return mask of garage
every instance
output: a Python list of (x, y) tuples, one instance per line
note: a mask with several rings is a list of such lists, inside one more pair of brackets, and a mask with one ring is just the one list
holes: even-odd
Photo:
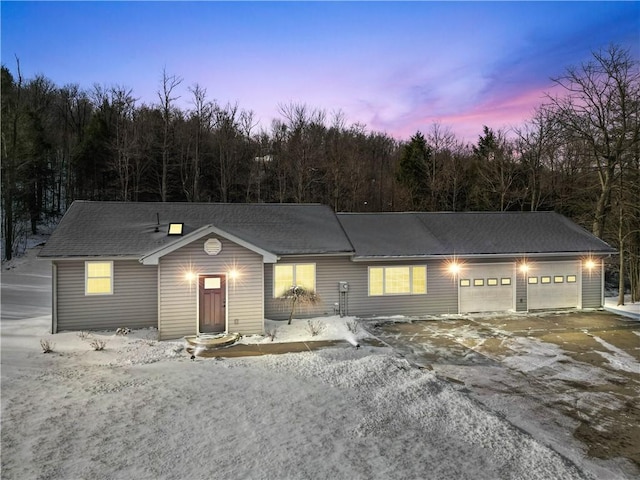
[(500, 264), (486, 264), (468, 265), (463, 268), (458, 281), (459, 301), (459, 313), (506, 311), (514, 309), (515, 278), (514, 277), (515, 267), (513, 263), (504, 263)]
[(576, 261), (567, 261), (565, 262), (558, 262), (538, 263), (531, 266), (527, 278), (527, 286), (528, 310), (563, 308), (579, 308), (580, 263)]

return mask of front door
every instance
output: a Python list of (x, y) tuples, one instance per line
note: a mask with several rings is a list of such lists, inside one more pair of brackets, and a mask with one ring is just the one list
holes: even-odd
[(199, 329), (201, 333), (217, 333), (225, 331), (226, 288), (224, 275), (204, 275), (199, 278)]

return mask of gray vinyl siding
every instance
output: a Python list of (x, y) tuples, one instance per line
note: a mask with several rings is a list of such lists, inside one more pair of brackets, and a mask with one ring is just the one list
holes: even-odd
[[(263, 295), (263, 260), (262, 256), (217, 235), (211, 235), (195, 241), (188, 245), (161, 258), (159, 264), (159, 281), (160, 301), (159, 308), (159, 334), (161, 339), (173, 339), (196, 334), (198, 329), (197, 307), (198, 297), (197, 280), (190, 283), (185, 280), (185, 273), (190, 269), (199, 274), (225, 274), (233, 267), (240, 272), (240, 277), (235, 281), (227, 278), (227, 331), (245, 334), (264, 334)], [(204, 251), (204, 244), (208, 238), (217, 238), (221, 241), (222, 249), (218, 255), (208, 256)]]
[(518, 271), (516, 271), (516, 312), (525, 312), (528, 310), (527, 293), (527, 279), (525, 275)]
[[(316, 263), (316, 291), (322, 300), (316, 307), (308, 307), (295, 314), (296, 318), (305, 318), (333, 314), (335, 305), (339, 300), (338, 286), (340, 281), (349, 282), (348, 303), (348, 314), (358, 316), (409, 315), (429, 315), (457, 313), (457, 287), (455, 281), (443, 271), (440, 262), (410, 261), (376, 262), (353, 262), (348, 256), (329, 256), (325, 257), (285, 257), (277, 264), (304, 263)], [(368, 266), (412, 266), (415, 265), (427, 265), (427, 294), (374, 296), (368, 296)], [(273, 265), (265, 263), (265, 317), (279, 321), (289, 317), (284, 304), (280, 300), (273, 298)]]
[(96, 330), (113, 329), (121, 327), (136, 328), (157, 327), (157, 268), (153, 266), (144, 266), (135, 260), (113, 261), (113, 295), (85, 295), (85, 261), (55, 261), (57, 299), (53, 301), (56, 308), (57, 331), (74, 330)]
[(601, 261), (597, 261), (597, 266), (591, 272), (583, 266), (581, 267), (582, 273), (582, 308), (598, 308), (602, 307), (603, 287), (602, 278), (604, 266)]

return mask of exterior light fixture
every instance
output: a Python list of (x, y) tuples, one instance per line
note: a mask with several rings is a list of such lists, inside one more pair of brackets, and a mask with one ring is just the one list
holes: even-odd
[(230, 269), (228, 273), (229, 277), (231, 280), (235, 280), (239, 277), (239, 273), (238, 270), (234, 269)]
[(529, 270), (529, 265), (526, 263), (522, 263), (519, 268), (521, 273), (526, 274)]
[(596, 264), (594, 260), (590, 258), (585, 261), (585, 267), (589, 270), (593, 270), (596, 266)]
[(192, 271), (188, 271), (187, 273), (186, 271), (185, 277), (186, 281), (190, 283), (195, 279), (195, 275)]
[(460, 266), (458, 263), (454, 262), (453, 262), (448, 265), (449, 272), (453, 275), (457, 275), (460, 271)]

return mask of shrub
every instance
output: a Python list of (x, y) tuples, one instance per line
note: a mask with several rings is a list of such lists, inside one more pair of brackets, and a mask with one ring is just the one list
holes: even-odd
[(292, 286), (281, 295), (280, 299), (290, 304), (290, 312), (288, 322), (290, 326), (295, 310), (299, 306), (315, 305), (320, 303), (320, 297), (312, 290), (307, 289), (301, 286)]
[(86, 340), (90, 335), (90, 333), (86, 331), (81, 331), (77, 333), (77, 336), (82, 340)]
[(49, 353), (53, 352), (53, 349), (56, 345), (49, 340), (47, 339), (41, 339), (40, 341), (40, 345), (42, 349), (43, 353)]
[(270, 339), (273, 342), (275, 339), (277, 335), (277, 327), (273, 327), (269, 329), (268, 329), (266, 333), (266, 337)]
[(318, 320), (308, 320), (307, 323), (307, 329), (310, 333), (312, 337), (314, 337), (318, 335), (324, 331), (326, 327), (326, 326), (322, 321)]
[(355, 334), (359, 331), (360, 325), (358, 321), (359, 320), (354, 319), (346, 321), (346, 325), (349, 332), (353, 334)]
[(126, 327), (121, 327), (116, 330), (116, 335), (120, 336), (124, 336), (131, 332), (131, 329), (130, 329)]
[(105, 348), (107, 343), (105, 340), (95, 339), (90, 342), (90, 346), (96, 351), (101, 351)]

